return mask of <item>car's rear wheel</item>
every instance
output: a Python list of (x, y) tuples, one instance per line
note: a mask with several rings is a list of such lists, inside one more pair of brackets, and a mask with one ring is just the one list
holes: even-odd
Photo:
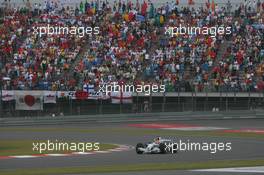
[(164, 143), (160, 143), (159, 145), (160, 153), (165, 154), (166, 152), (166, 145)]
[(144, 144), (140, 143), (139, 142), (136, 146), (136, 150), (137, 154), (143, 154), (143, 152), (144, 151), (140, 150), (140, 148), (144, 148)]
[(177, 153), (178, 151), (178, 149), (177, 144), (173, 144), (173, 152), (171, 153)]

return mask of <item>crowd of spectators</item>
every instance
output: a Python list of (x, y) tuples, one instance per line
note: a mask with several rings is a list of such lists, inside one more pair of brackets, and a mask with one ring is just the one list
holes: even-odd
[(1, 63), (0, 67), (3, 79), (3, 89), (34, 90), (75, 90), (76, 81), (72, 79), (66, 79), (64, 76), (68, 73), (70, 66), (75, 60), (82, 47), (85, 43), (85, 38), (82, 38), (76, 35), (64, 34), (45, 35), (41, 36), (34, 32), (34, 28), (45, 27), (49, 24), (51, 26), (57, 26), (61, 25), (69, 27), (73, 25), (80, 26), (84, 26), (88, 25), (89, 21), (86, 21), (83, 17), (72, 15), (69, 8), (58, 11), (53, 10), (53, 6), (48, 7), (43, 10), (36, 8), (33, 11), (30, 6), (19, 9), (13, 9), (5, 8), (5, 12), (2, 25), (0, 27), (0, 31), (2, 38), (0, 53)]
[[(177, 1), (172, 3), (166, 3), (161, 6), (157, 6), (149, 1), (144, 3), (119, 0), (111, 4), (107, 1), (100, 1), (83, 2), (74, 8), (51, 1), (47, 1), (44, 5), (27, 2), (25, 7), (21, 8), (4, 7), (0, 28), (0, 68), (3, 81), (2, 89), (37, 90), (77, 90), (91, 84), (96, 87), (101, 83), (109, 83), (113, 81), (120, 81), (130, 84), (165, 84), (167, 91), (255, 91), (264, 91), (264, 85), (264, 43), (264, 26), (264, 3), (256, 3), (255, 7), (242, 4), (232, 11), (224, 6), (219, 8), (216, 4), (199, 8), (192, 5), (185, 7), (178, 7)], [(193, 26), (232, 26), (232, 35), (218, 35), (214, 37), (207, 35), (176, 35), (172, 37), (165, 34), (168, 26), (178, 26), (178, 24)], [(98, 26), (100, 30), (99, 35), (95, 35), (83, 37), (68, 34), (39, 36), (32, 31), (33, 27), (46, 25), (61, 26)]]
[(213, 69), (213, 79), (216, 80), (214, 85), (216, 89), (219, 89), (223, 91), (242, 92), (240, 91), (249, 92), (247, 91), (256, 92), (263, 92), (264, 88), (264, 21), (264, 17), (263, 8), (264, 6), (259, 3), (259, 4), (255, 10), (250, 7), (242, 6), (237, 10), (235, 15), (233, 18), (233, 30), (232, 35), (229, 40), (225, 51), (221, 58), (219, 58), (219, 63)]

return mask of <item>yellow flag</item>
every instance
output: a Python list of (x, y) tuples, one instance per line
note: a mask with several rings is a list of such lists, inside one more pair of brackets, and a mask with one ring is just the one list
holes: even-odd
[(92, 8), (92, 14), (95, 14), (96, 11), (95, 8)]
[(126, 13), (125, 12), (124, 16), (123, 16), (125, 21), (128, 22), (129, 20), (129, 15)]
[(162, 14), (160, 17), (160, 24), (163, 24), (164, 22), (164, 18)]

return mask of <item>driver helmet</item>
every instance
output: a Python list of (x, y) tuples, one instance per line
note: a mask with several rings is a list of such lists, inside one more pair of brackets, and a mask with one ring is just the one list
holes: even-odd
[(161, 137), (158, 137), (154, 139), (154, 142), (158, 144), (160, 143)]

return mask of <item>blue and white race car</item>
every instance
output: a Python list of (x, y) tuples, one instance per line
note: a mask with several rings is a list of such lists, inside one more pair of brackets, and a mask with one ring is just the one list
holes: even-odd
[(172, 140), (168, 139), (163, 139), (160, 137), (156, 137), (153, 142), (148, 143), (144, 144), (142, 143), (138, 143), (136, 146), (136, 150), (137, 154), (160, 154), (173, 153), (177, 153), (177, 145), (172, 142)]

